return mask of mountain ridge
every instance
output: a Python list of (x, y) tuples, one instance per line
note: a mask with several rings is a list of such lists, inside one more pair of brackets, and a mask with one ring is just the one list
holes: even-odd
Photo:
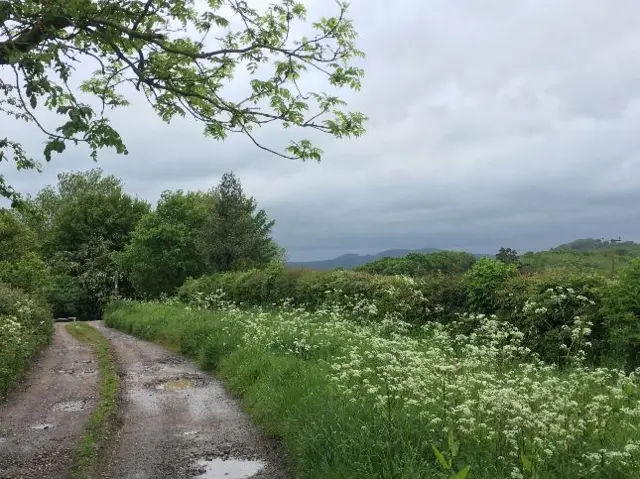
[[(338, 268), (351, 269), (385, 257), (401, 258), (410, 253), (415, 253), (428, 254), (446, 251), (448, 250), (433, 248), (421, 248), (419, 249), (393, 249), (385, 250), (379, 253), (363, 255), (352, 253), (344, 254), (335, 258), (323, 260), (308, 261), (286, 262), (287, 268), (303, 268), (321, 270), (328, 270)], [(478, 258), (494, 255), (470, 253)]]

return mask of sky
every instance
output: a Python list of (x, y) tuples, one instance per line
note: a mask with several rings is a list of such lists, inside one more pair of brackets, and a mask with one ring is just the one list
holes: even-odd
[[(431, 247), (494, 254), (502, 245), (523, 251), (545, 249), (580, 237), (640, 239), (640, 32), (637, 28), (640, 5), (636, 0), (522, 0), (514, 3), (502, 0), (351, 0), (350, 15), (359, 34), (358, 45), (368, 56), (360, 64), (366, 72), (361, 91), (341, 93), (351, 109), (369, 116), (364, 137), (350, 140), (319, 136), (316, 143), (325, 150), (322, 163), (288, 161), (257, 149), (243, 136), (220, 142), (202, 137), (202, 127), (187, 119), (164, 124), (141, 98), (132, 98), (132, 106), (111, 115), (113, 125), (122, 133), (130, 153), (127, 157), (104, 150), (96, 166), (82, 149), (71, 148), (45, 165), (42, 174), (18, 172), (1, 163), (0, 170), (21, 192), (34, 193), (47, 184), (55, 183), (57, 172), (97, 167), (122, 178), (128, 191), (155, 203), (163, 189), (205, 190), (215, 185), (223, 173), (231, 170), (239, 176), (247, 193), (275, 220), (274, 237), (287, 251), (289, 260), (300, 261), (330, 258), (346, 253), (375, 253), (386, 249)], [(0, 117), (0, 131), (22, 140), (30, 152), (39, 153), (44, 139), (32, 129)], [(306, 1), (310, 18), (335, 11), (331, 1)], [(297, 136), (290, 130), (269, 130), (267, 137), (279, 144)]]

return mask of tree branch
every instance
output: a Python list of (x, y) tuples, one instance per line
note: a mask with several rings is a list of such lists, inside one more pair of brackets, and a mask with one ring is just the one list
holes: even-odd
[(14, 62), (10, 60), (11, 53), (25, 53), (37, 46), (45, 40), (53, 37), (51, 31), (58, 31), (74, 25), (68, 17), (62, 16), (56, 16), (42, 20), (29, 29), (24, 31), (15, 38), (0, 43), (0, 65), (7, 65)]

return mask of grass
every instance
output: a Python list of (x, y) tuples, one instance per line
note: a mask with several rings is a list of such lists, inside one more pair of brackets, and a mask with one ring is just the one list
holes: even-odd
[(361, 322), (344, 310), (333, 308), (311, 313), (302, 309), (243, 310), (228, 304), (216, 310), (192, 309), (179, 304), (121, 302), (112, 304), (105, 315), (107, 324), (146, 339), (172, 345), (218, 375), (232, 392), (240, 396), (247, 410), (268, 434), (280, 438), (299, 478), (422, 478), (455, 477), (488, 478), (623, 478), (640, 476), (640, 392), (637, 378), (616, 370), (590, 369), (577, 361), (563, 369), (536, 361), (519, 342), (523, 336), (513, 327), (494, 318), (466, 317), (476, 325), (472, 336), (460, 333), (467, 325), (414, 327), (395, 318), (376, 323)]
[(85, 323), (73, 323), (66, 325), (67, 331), (76, 338), (89, 344), (94, 350), (98, 359), (100, 383), (99, 402), (97, 407), (90, 417), (86, 430), (75, 453), (74, 464), (69, 479), (83, 479), (93, 477), (100, 459), (100, 452), (106, 445), (114, 429), (117, 416), (119, 381), (110, 350), (110, 343), (98, 330)]

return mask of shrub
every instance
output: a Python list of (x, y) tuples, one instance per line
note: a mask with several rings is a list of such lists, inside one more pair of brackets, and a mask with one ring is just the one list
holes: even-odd
[(0, 283), (0, 398), (6, 395), (10, 389), (22, 375), (32, 359), (51, 339), (53, 330), (53, 324), (49, 310), (43, 301)]
[(489, 314), (495, 313), (499, 310), (498, 291), (508, 279), (517, 275), (518, 273), (516, 265), (512, 264), (508, 264), (495, 260), (487, 258), (482, 258), (473, 265), (464, 275), (464, 281), (466, 286), (468, 297), (468, 305), (471, 311)]
[(630, 262), (629, 266), (620, 271), (617, 280), (610, 283), (604, 295), (602, 310), (607, 336), (607, 347), (612, 358), (625, 364), (630, 368), (640, 367), (640, 259), (636, 259)]
[(476, 258), (467, 252), (445, 251), (426, 254), (420, 253), (410, 253), (403, 257), (396, 258), (386, 257), (355, 268), (355, 271), (386, 275), (405, 275), (413, 277), (422, 277), (439, 273), (450, 274), (461, 274), (468, 270), (475, 262)]
[(421, 324), (436, 317), (444, 321), (443, 310), (450, 316), (464, 308), (466, 296), (460, 278), (440, 274), (425, 278), (413, 278), (398, 276), (383, 276), (351, 271), (336, 271), (286, 270), (275, 267), (268, 269), (216, 274), (188, 280), (179, 290), (179, 297), (186, 302), (198, 302), (221, 291), (227, 300), (250, 305), (274, 305), (286, 302), (313, 310), (321, 308), (326, 304), (343, 305), (361, 313), (361, 305), (367, 302), (366, 316), (370, 319), (381, 319), (388, 315), (393, 315), (405, 321)]
[(0, 261), (0, 281), (17, 289), (40, 296), (45, 296), (49, 291), (52, 285), (52, 281), (51, 274), (48, 267), (36, 252), (28, 252), (18, 258), (10, 261)]

